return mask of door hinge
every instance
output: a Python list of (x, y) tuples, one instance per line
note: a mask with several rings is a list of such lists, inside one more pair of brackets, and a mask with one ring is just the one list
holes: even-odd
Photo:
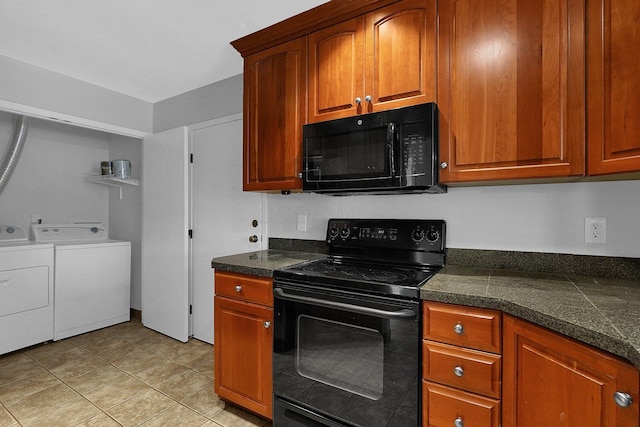
[(188, 236), (191, 240), (193, 237), (193, 231), (194, 230), (190, 229), (188, 231)]
[(189, 305), (189, 313), (190, 315), (193, 314), (193, 306), (191, 305)]
[(190, 163), (193, 163), (194, 161), (194, 156), (192, 152), (190, 155)]

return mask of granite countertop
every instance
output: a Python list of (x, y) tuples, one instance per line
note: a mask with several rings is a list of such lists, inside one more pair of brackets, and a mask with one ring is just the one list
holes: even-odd
[[(575, 274), (566, 274), (448, 265), (425, 284), (421, 289), (421, 299), (426, 300), (465, 305), (499, 310), (547, 328), (627, 359), (640, 369), (640, 281), (593, 277)], [(266, 277), (273, 277), (273, 270), (324, 257), (326, 254), (271, 249), (216, 258), (211, 261), (212, 269)]]
[(211, 262), (211, 267), (218, 270), (266, 277), (272, 277), (274, 270), (282, 268), (312, 260), (327, 257), (323, 254), (277, 250), (263, 250), (261, 251), (251, 252), (215, 258)]
[(553, 273), (542, 273), (496, 269), (488, 269), (450, 265), (440, 271), (421, 288), (421, 299), (426, 300), (500, 310), (625, 358), (640, 369), (640, 281), (635, 281)]

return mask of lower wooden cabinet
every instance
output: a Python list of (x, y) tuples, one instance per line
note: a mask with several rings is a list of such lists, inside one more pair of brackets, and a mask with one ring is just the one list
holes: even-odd
[[(273, 307), (252, 302), (250, 298), (258, 296), (265, 293), (257, 290), (260, 286), (271, 288), (271, 280), (247, 276), (223, 273), (216, 273), (216, 285), (221, 284), (222, 293), (234, 292), (238, 295), (233, 297), (215, 295), (214, 300), (214, 335), (215, 391), (220, 398), (236, 404), (266, 418), (272, 419), (272, 335)], [(229, 284), (234, 285), (230, 289)]]
[[(505, 315), (503, 319), (503, 427), (559, 427), (563, 426), (598, 427), (639, 427), (639, 372), (635, 367), (607, 353), (514, 317)], [(618, 392), (629, 394), (634, 402), (627, 407), (619, 407), (613, 397)]]
[(427, 427), (498, 427), (500, 423), (500, 404), (502, 379), (501, 332), (501, 315), (499, 311), (448, 304), (425, 302), (423, 306), (422, 403), (422, 426)]
[(423, 426), (428, 427), (500, 427), (500, 404), (498, 400), (488, 398), (475, 394), (466, 392), (453, 388), (429, 382), (423, 380)]

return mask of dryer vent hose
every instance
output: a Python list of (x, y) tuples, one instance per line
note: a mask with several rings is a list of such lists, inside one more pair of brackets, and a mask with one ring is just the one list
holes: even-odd
[(0, 167), (0, 194), (3, 191), (17, 163), (25, 141), (26, 141), (28, 126), (28, 117), (24, 116), (16, 116), (14, 123), (14, 128), (12, 137), (9, 145), (5, 153), (4, 158)]

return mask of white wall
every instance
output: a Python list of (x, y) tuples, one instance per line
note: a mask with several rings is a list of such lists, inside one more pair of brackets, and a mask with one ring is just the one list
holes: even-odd
[(153, 104), (57, 73), (0, 55), (0, 107), (8, 111), (19, 112), (46, 118), (51, 117), (67, 120), (85, 126), (139, 136), (152, 131), (153, 119)]
[[(142, 198), (141, 187), (137, 186), (124, 185), (122, 189), (122, 200), (118, 188), (110, 188), (109, 193), (109, 218), (110, 226), (109, 231), (111, 239), (131, 241), (131, 296), (130, 300), (131, 308), (141, 310), (141, 238), (142, 216), (141, 202)], [(109, 135), (109, 160), (126, 159), (131, 162), (131, 177), (137, 179), (141, 177), (142, 154), (141, 145), (141, 140), (117, 135)]]
[[(450, 188), (448, 194), (434, 195), (345, 196), (341, 197), (312, 194), (268, 195), (268, 224), (270, 237), (324, 240), (327, 222), (331, 217), (412, 218), (434, 218), (447, 220), (447, 246), (454, 248), (488, 249), (633, 257), (640, 257), (640, 181), (616, 181), (612, 182), (592, 182)], [(584, 244), (584, 217), (605, 217), (607, 221), (607, 244)], [(307, 232), (296, 231), (297, 216), (307, 214), (308, 218)]]
[(153, 109), (153, 132), (157, 133), (178, 127), (196, 124), (242, 112), (243, 98), (243, 75), (240, 74), (156, 103)]
[[(107, 134), (57, 123), (31, 118), (29, 124), (27, 138), (17, 165), (4, 190), (0, 195), (0, 223), (17, 225), (29, 229), (32, 214), (40, 214), (45, 223), (67, 223), (73, 221), (98, 220), (109, 226), (108, 198), (103, 186), (89, 182), (86, 177), (100, 173), (100, 161), (109, 159), (109, 142)], [(13, 131), (13, 115), (0, 111), (0, 157), (3, 159)]]

